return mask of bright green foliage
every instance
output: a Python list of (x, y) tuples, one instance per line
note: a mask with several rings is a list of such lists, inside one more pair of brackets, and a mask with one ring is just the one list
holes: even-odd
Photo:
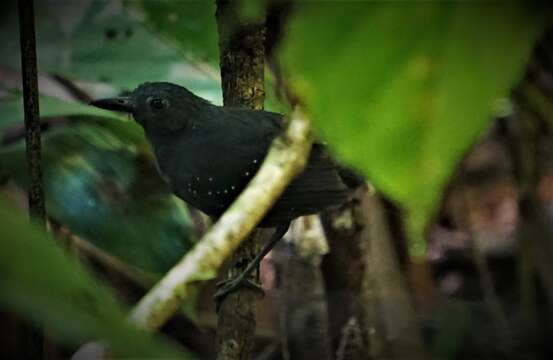
[[(55, 126), (43, 134), (43, 161), (45, 190), (48, 214), (103, 250), (145, 271), (161, 274), (168, 270), (191, 246), (192, 229), (190, 219), (182, 201), (173, 196), (158, 176), (152, 157), (105, 125), (119, 120), (102, 118), (80, 117), (71, 122)], [(4, 171), (10, 173), (20, 185), (24, 186), (26, 179), (23, 141), (19, 142), (0, 151), (0, 165)]]
[(0, 303), (22, 313), (48, 328), (49, 334), (69, 344), (77, 344), (83, 341), (98, 340), (109, 344), (110, 348), (117, 357), (164, 358), (191, 358), (160, 339), (155, 339), (149, 334), (140, 331), (125, 321), (125, 310), (105, 287), (90, 277), (77, 262), (67, 256), (59, 249), (54, 240), (29, 224), (25, 215), (2, 202), (0, 204), (0, 227), (3, 231), (0, 240)]
[(472, 2), (379, 2), (373, 3), (351, 2), (302, 3), (291, 22), (283, 48), (282, 57), (287, 75), (306, 103), (318, 129), (343, 160), (363, 171), (377, 188), (396, 201), (407, 210), (412, 239), (411, 254), (420, 255), (424, 252), (423, 229), (436, 209), (442, 191), (460, 158), (491, 120), (499, 100), (505, 96), (519, 77), (534, 43), (544, 26), (544, 16), (536, 6), (517, 2), (476, 3)]

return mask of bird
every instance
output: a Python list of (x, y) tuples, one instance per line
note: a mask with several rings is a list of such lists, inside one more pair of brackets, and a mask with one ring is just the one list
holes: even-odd
[[(165, 82), (148, 82), (140, 85), (134, 90), (121, 96), (92, 101), (91, 105), (108, 110), (129, 113), (142, 128), (154, 154), (159, 174), (176, 196), (214, 219), (219, 218), (251, 180), (260, 166), (274, 138), (283, 131), (284, 119), (282, 114), (268, 111), (237, 107), (218, 106), (196, 95), (183, 86)], [(355, 189), (364, 183), (364, 179), (352, 170), (337, 163), (329, 154), (323, 143), (313, 142), (305, 169), (294, 178), (259, 223), (259, 228), (275, 228), (273, 235), (261, 251), (238, 277), (221, 282), (215, 298), (220, 300), (241, 286), (250, 286), (260, 290), (260, 286), (248, 280), (249, 275), (258, 265), (262, 259), (286, 233), (292, 220), (304, 215), (315, 214), (327, 209), (339, 207), (348, 200)]]

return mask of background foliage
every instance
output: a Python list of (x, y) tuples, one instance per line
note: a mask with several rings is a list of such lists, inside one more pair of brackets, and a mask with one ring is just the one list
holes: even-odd
[[(425, 252), (424, 230), (439, 205), (443, 191), (462, 158), (496, 114), (510, 112), (509, 91), (520, 77), (534, 43), (547, 24), (547, 12), (536, 3), (397, 2), (300, 2), (290, 20), (278, 52), (286, 77), (305, 103), (318, 132), (342, 160), (363, 172), (374, 186), (398, 204), (407, 214), (413, 255), (420, 256)], [(220, 103), (217, 36), (213, 1), (37, 1), (37, 38), (41, 84), (40, 110), (44, 125), (44, 170), (48, 215), (98, 249), (155, 278), (166, 271), (193, 245), (195, 238), (191, 217), (183, 203), (170, 194), (157, 175), (154, 162), (139, 126), (123, 117), (91, 107), (62, 80), (75, 84), (90, 98), (117, 94), (147, 81), (172, 81), (216, 103)], [(4, 204), (0, 206), (0, 286), (0, 301), (37, 321), (56, 325), (54, 331), (71, 344), (93, 338), (109, 340), (115, 350), (124, 355), (175, 354), (172, 347), (131, 329), (124, 321), (124, 311), (109, 291), (95, 282), (78, 264), (52, 245), (55, 241), (25, 223), (23, 216)], [(0, 144), (0, 169), (8, 197), (19, 199), (26, 182), (24, 155), (21, 94), (18, 89), (19, 49), (15, 2), (3, 2), (0, 9)], [(286, 109), (268, 85), (269, 109)], [(245, 10), (253, 17), (259, 9), (246, 3)]]

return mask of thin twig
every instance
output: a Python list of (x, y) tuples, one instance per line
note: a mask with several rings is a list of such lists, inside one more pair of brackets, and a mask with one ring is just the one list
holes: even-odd
[[(30, 219), (44, 228), (46, 224), (46, 215), (42, 182), (41, 159), (41, 140), (39, 110), (35, 32), (33, 0), (18, 0), (20, 36), (22, 80), (26, 134), (26, 151), (28, 175), (29, 179), (28, 186), (28, 197)], [(43, 355), (43, 334), (41, 329), (24, 326), (22, 332), (22, 351), (21, 355), (25, 358), (40, 359)]]
[(46, 221), (46, 216), (42, 183), (41, 156), (41, 143), (38, 90), (34, 16), (34, 9), (33, 0), (19, 0), (19, 13), (22, 78), (26, 135), (26, 150), (28, 174), (29, 176), (28, 199), (30, 215), (32, 220), (44, 226)]

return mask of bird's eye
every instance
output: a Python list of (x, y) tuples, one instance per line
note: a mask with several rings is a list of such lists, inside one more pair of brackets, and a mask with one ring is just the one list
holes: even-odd
[(169, 101), (165, 99), (157, 98), (149, 98), (147, 101), (151, 108), (155, 109), (156, 110), (161, 110), (169, 107)]

